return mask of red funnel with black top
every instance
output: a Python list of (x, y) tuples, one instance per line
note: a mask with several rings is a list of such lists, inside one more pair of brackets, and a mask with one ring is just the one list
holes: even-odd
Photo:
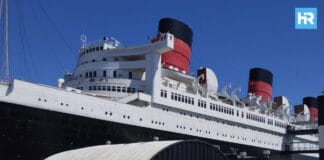
[(184, 23), (178, 20), (170, 18), (164, 18), (159, 21), (158, 33), (157, 37), (153, 42), (160, 39), (160, 33), (170, 33), (174, 35), (174, 49), (165, 53), (162, 54), (162, 66), (165, 68), (173, 69), (179, 71), (179, 72), (188, 73), (189, 69), (191, 50), (191, 48), (193, 33), (190, 27)]
[(253, 94), (262, 96), (262, 97), (261, 101), (266, 102), (270, 102), (272, 98), (272, 88), (273, 74), (269, 71), (265, 69), (259, 68), (254, 68), (250, 70), (249, 80), (248, 87), (249, 85), (248, 92), (249, 93), (253, 93)]

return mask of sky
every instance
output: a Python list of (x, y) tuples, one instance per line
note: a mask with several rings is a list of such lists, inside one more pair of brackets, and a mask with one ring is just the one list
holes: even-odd
[[(165, 0), (161, 1), (147, 0), (120, 0), (116, 1), (100, 0), (10, 0), (10, 70), (11, 77), (44, 84), (55, 86), (58, 78), (62, 78), (66, 72), (72, 72), (77, 62), (78, 52), (81, 45), (80, 34), (86, 34), (88, 41), (98, 40), (105, 36), (113, 37), (119, 40), (123, 46), (132, 46), (150, 43), (147, 37), (156, 35), (159, 19), (167, 17), (174, 18), (184, 22), (189, 25), (194, 32), (190, 68), (190, 72), (195, 73), (198, 67), (209, 67), (216, 73), (219, 83), (218, 91), (227, 84), (231, 83), (233, 88), (242, 86), (242, 91), (238, 96), (246, 96), (249, 70), (255, 66), (267, 69), (274, 73), (273, 86), (273, 96), (285, 95), (290, 101), (291, 105), (301, 104), (303, 97), (320, 95), (324, 88), (324, 2), (320, 0), (212, 0), (205, 1), (181, 0)], [(314, 7), (318, 9), (318, 30), (294, 30), (294, 11), (296, 7)], [(3, 74), (3, 61), (1, 61), (1, 73)], [(3, 52), (0, 57), (3, 59)]]

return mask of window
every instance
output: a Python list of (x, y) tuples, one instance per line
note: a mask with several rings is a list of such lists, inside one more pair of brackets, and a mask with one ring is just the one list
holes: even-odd
[(129, 72), (128, 78), (131, 79), (132, 79), (132, 72)]
[(100, 91), (101, 90), (101, 86), (98, 86), (98, 90)]
[(106, 71), (103, 71), (103, 77), (106, 77)]
[(97, 90), (96, 86), (93, 86), (93, 90)]
[(107, 86), (107, 91), (111, 91), (111, 86)]
[(131, 88), (129, 87), (127, 87), (127, 93), (130, 93), (131, 92)]
[(107, 59), (105, 58), (103, 58), (102, 61), (107, 61)]
[(117, 88), (117, 92), (121, 92), (121, 87), (119, 85)]
[(161, 92), (161, 95), (159, 96), (166, 98), (167, 98), (167, 91), (165, 90), (161, 90), (160, 94)]
[(116, 86), (112, 86), (112, 91), (116, 91)]
[(96, 77), (96, 71), (93, 72), (93, 77)]
[(122, 92), (126, 93), (124, 92), (126, 92), (126, 87), (122, 87)]
[(89, 77), (92, 78), (92, 72), (89, 72)]
[(89, 90), (92, 90), (92, 86), (89, 86)]
[(102, 86), (102, 90), (106, 91), (106, 86)]
[(87, 71), (86, 74), (86, 78), (90, 77), (89, 76)]
[(113, 77), (116, 78), (117, 76), (117, 72), (115, 71), (113, 71)]

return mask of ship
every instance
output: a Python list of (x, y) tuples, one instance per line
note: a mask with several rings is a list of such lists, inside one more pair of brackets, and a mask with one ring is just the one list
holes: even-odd
[[(289, 114), (289, 104), (287, 98), (282, 96), (272, 99), (272, 88), (273, 74), (268, 70), (256, 67), (249, 70), (248, 91), (247, 96), (239, 98), (237, 94), (241, 89), (236, 87), (229, 92), (231, 85), (227, 85), (218, 91), (218, 80), (214, 71), (207, 67), (197, 68), (196, 75), (190, 73), (189, 68), (193, 38), (193, 31), (188, 25), (181, 21), (171, 18), (164, 18), (159, 21), (157, 35), (147, 44), (131, 47), (122, 46), (118, 40), (105, 36), (101, 41), (87, 42), (85, 34), (80, 37), (82, 42), (79, 52), (77, 63), (73, 73), (66, 73), (63, 78), (58, 79), (58, 86), (51, 86), (15, 79), (7, 81), (1, 81), (0, 88), (0, 159), (9, 160), (17, 159), (30, 160), (43, 159), (58, 152), (95, 145), (170, 140), (180, 140), (195, 139), (207, 142), (219, 147), (222, 152), (228, 155), (238, 155), (251, 157), (257, 159), (280, 156), (286, 148), (287, 127), (295, 120)], [(311, 111), (315, 112), (316, 106)]]

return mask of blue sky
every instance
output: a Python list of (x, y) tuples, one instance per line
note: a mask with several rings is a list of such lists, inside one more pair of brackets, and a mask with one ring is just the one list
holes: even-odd
[[(90, 41), (100, 39), (104, 36), (111, 36), (118, 39), (125, 46), (130, 46), (148, 43), (147, 37), (156, 35), (159, 19), (166, 17), (176, 18), (188, 24), (194, 32), (190, 72), (195, 73), (198, 67), (205, 66), (214, 70), (219, 80), (220, 88), (231, 81), (233, 87), (242, 86), (241, 96), (246, 95), (249, 69), (255, 67), (263, 67), (274, 73), (273, 96), (286, 95), (293, 105), (301, 102), (304, 96), (318, 96), (324, 89), (324, 18), (323, 14), (324, 4), (322, 0), (247, 0), (243, 1), (229, 0), (194, 1), (186, 0), (177, 1), (173, 0), (156, 1), (146, 0), (120, 0), (116, 1), (98, 0), (57, 0), (53, 1), (47, 0), (12, 0), (10, 6), (10, 30), (11, 76), (34, 82), (56, 85), (57, 79), (63, 76), (66, 71), (72, 71), (75, 66), (79, 48), (81, 44), (80, 35), (85, 33)], [(318, 7), (318, 30), (294, 30), (294, 11), (295, 7)], [(19, 28), (25, 30), (19, 33)], [(21, 42), (23, 36), (24, 48)]]

